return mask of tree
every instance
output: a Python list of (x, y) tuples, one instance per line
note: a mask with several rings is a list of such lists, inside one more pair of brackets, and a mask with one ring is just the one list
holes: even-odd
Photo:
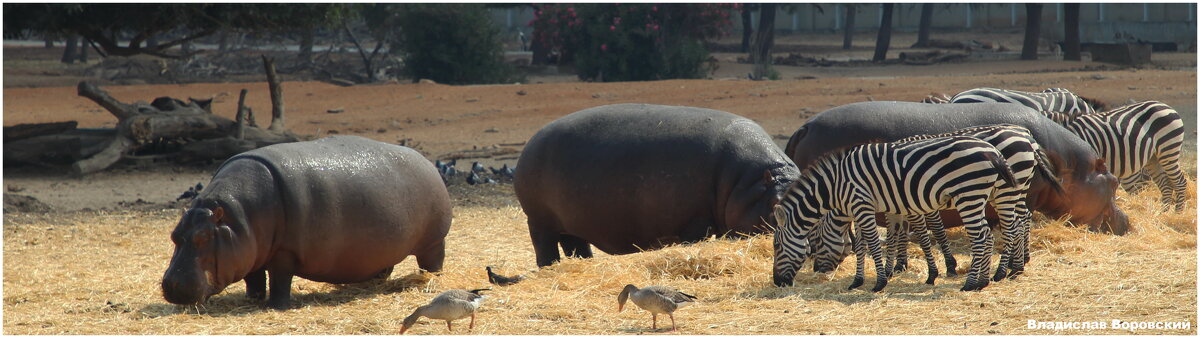
[(855, 4), (846, 4), (845, 22), (843, 29), (843, 49), (851, 49), (857, 9)]
[(894, 4), (892, 3), (883, 4), (882, 19), (877, 37), (877, 41), (873, 59), (876, 62), (880, 62), (885, 60), (887, 51), (889, 48), (892, 25), (892, 20)]
[(1027, 17), (1026, 15), (1026, 28), (1023, 47), (1021, 55), (1021, 60), (1037, 60), (1037, 50), (1040, 37), (1040, 26), (1043, 4), (1031, 4), (1026, 4)]
[(77, 52), (79, 45), (79, 37), (75, 35), (70, 35), (67, 39), (65, 43), (65, 47), (64, 52), (61, 58), (61, 63), (73, 64), (77, 59)]
[(918, 36), (917, 42), (913, 44), (912, 47), (927, 47), (928, 43), (931, 25), (933, 9), (933, 4), (926, 3), (921, 6), (921, 14), (919, 23)]
[(399, 51), (404, 63), (403, 73), (415, 82), (421, 79), (430, 79), (440, 83), (457, 84), (486, 83), (502, 83), (512, 80), (513, 72), (511, 66), (504, 62), (499, 30), (493, 26), (484, 5), (463, 3), (447, 4), (423, 4), (412, 3), (396, 5), (392, 20), (398, 24), (392, 33), (396, 37), (391, 47)]
[(771, 71), (772, 57), (770, 52), (773, 45), (773, 40), (775, 28), (774, 25), (776, 14), (777, 4), (773, 3), (765, 3), (759, 4), (760, 12), (760, 18), (758, 30), (755, 36), (750, 56), (755, 65), (753, 73), (753, 79), (760, 80), (770, 76)]
[[(239, 4), (231, 3), (141, 4), (87, 3), (79, 4), (57, 3), (4, 4), (5, 18), (28, 18), (5, 24), (6, 29), (27, 29), (47, 34), (78, 35), (94, 43), (102, 56), (130, 56), (144, 54), (170, 58), (180, 58), (188, 55), (167, 52), (167, 50), (187, 42), (210, 35), (223, 28), (247, 31), (276, 30), (310, 24), (311, 16), (292, 15), (290, 8), (291, 4)], [(334, 8), (345, 5), (321, 5), (321, 8)], [(163, 43), (147, 43), (161, 38)], [(119, 41), (127, 39), (127, 43), (123, 45)]]
[(1080, 42), (1079, 25), (1080, 3), (1068, 3), (1064, 5), (1064, 31), (1065, 35), (1064, 48), (1064, 60), (1068, 60), (1081, 61), (1081, 51)]
[(742, 4), (740, 11), (740, 15), (742, 23), (741, 53), (750, 53), (750, 46), (752, 35), (754, 32), (752, 21), (752, 10), (758, 5), (748, 4)]

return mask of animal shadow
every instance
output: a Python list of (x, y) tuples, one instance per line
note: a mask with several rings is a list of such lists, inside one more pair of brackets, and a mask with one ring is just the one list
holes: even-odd
[(894, 279), (890, 280), (887, 286), (880, 292), (871, 292), (870, 289), (874, 287), (874, 278), (869, 278), (865, 284), (853, 290), (847, 290), (853, 279), (853, 275), (839, 278), (822, 281), (805, 281), (797, 280), (793, 286), (787, 287), (777, 287), (769, 283), (760, 288), (739, 293), (739, 297), (757, 299), (776, 299), (797, 296), (807, 301), (827, 300), (839, 302), (845, 305), (850, 305), (869, 302), (879, 298), (894, 298), (915, 301), (937, 301), (952, 292), (958, 292), (960, 285), (956, 283), (940, 281), (935, 285), (930, 285)]
[[(314, 306), (334, 306), (377, 295), (404, 291), (424, 286), (432, 279), (432, 274), (422, 271), (417, 271), (401, 277), (350, 284), (332, 284), (333, 290), (326, 292), (297, 293), (293, 284), (290, 309)], [(148, 304), (139, 310), (140, 315), (150, 318), (154, 318), (178, 314), (192, 314), (205, 315), (213, 317), (240, 316), (274, 310), (268, 307), (265, 300), (248, 298), (244, 291), (235, 290), (231, 292), (227, 291), (212, 297), (202, 304), (192, 305), (181, 305), (162, 303)]]

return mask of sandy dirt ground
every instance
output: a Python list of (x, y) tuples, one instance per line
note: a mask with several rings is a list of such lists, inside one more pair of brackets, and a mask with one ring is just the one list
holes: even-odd
[[(457, 151), (486, 148), (513, 149), (511, 154), (471, 160), (490, 166), (513, 165), (525, 141), (546, 123), (574, 111), (599, 105), (634, 102), (704, 107), (732, 112), (756, 120), (781, 144), (809, 117), (834, 106), (863, 101), (916, 101), (931, 93), (953, 93), (974, 87), (997, 87), (1034, 91), (1059, 86), (1117, 107), (1131, 101), (1159, 100), (1177, 109), (1187, 124), (1186, 168), (1195, 174), (1197, 83), (1195, 53), (1156, 54), (1154, 64), (1133, 68), (1090, 62), (1000, 60), (920, 66), (886, 65), (859, 67), (780, 67), (781, 81), (751, 81), (744, 78), (750, 66), (733, 62), (738, 55), (717, 53), (721, 66), (711, 80), (676, 80), (627, 83), (579, 83), (569, 75), (538, 74), (524, 84), (464, 86), (397, 83), (343, 87), (316, 81), (285, 82), (286, 126), (297, 133), (317, 136), (358, 135), (389, 143), (406, 143), (434, 161)], [(182, 310), (162, 302), (156, 284), (170, 251), (167, 236), (183, 203), (174, 198), (198, 182), (206, 183), (216, 166), (140, 165), (122, 164), (107, 171), (83, 177), (71, 177), (62, 171), (23, 167), (4, 168), (3, 183), (7, 191), (32, 196), (52, 206), (50, 214), (6, 213), (4, 219), (5, 275), (65, 280), (83, 295), (44, 290), (37, 280), (4, 280), (4, 333), (272, 334), (277, 333), (338, 334), (394, 334), (402, 313), (383, 321), (324, 322), (333, 329), (241, 328), (244, 319), (271, 320), (284, 315), (256, 310), (233, 288), (207, 310)], [(112, 127), (116, 119), (94, 103), (75, 94), (75, 78), (70, 70), (31, 71), (10, 65), (38, 63), (37, 52), (4, 49), (3, 125), (74, 120), (83, 128)], [(480, 188), (454, 182), (450, 188), (457, 207), (466, 211), (454, 222), (481, 232), (457, 235), (453, 243), (468, 246), (500, 236), (515, 247), (462, 249), (473, 255), (486, 255), (515, 272), (534, 267), (521, 213), (508, 185)], [(1184, 218), (1169, 227), (1181, 228), (1185, 239), (1155, 248), (1154, 254), (1121, 256), (1122, 264), (1160, 263), (1163, 257), (1176, 257), (1169, 270), (1190, 276), (1182, 281), (1131, 283), (1142, 289), (1169, 288), (1180, 297), (1154, 295), (1171, 303), (1157, 310), (1171, 315), (1144, 317), (1171, 320), (1195, 308), (1195, 218)], [(103, 85), (103, 89), (122, 101), (150, 101), (159, 96), (215, 98), (213, 112), (233, 119), (238, 90), (249, 89), (247, 105), (266, 113), (270, 108), (266, 82), (160, 85)], [(303, 311), (326, 311), (330, 302), (354, 309), (365, 303), (385, 301), (411, 286), (397, 280), (383, 294), (364, 296), (320, 283), (297, 282)], [(595, 330), (586, 326), (554, 327), (563, 318), (529, 316), (515, 331), (490, 323), (477, 333), (590, 333), (627, 334), (647, 332), (630, 329)], [(777, 331), (782, 326), (760, 325), (751, 330), (719, 320), (683, 333), (698, 334), (723, 333), (873, 333), (854, 330)], [(954, 280), (942, 288), (905, 293), (893, 302), (928, 304), (921, 297), (965, 299), (981, 308), (996, 296), (959, 296), (949, 290), (962, 280)], [(1021, 331), (1015, 319), (996, 332), (979, 329), (989, 323), (973, 321), (971, 330), (949, 330), (885, 331), (896, 333), (1055, 333)], [(827, 317), (857, 303), (832, 296), (807, 300), (824, 304), (815, 309)], [(134, 260), (118, 264), (122, 276), (90, 277), (87, 268), (102, 269), (109, 258), (132, 256)], [(1093, 258), (1076, 257), (1066, 261), (1042, 260), (1038, 269), (1058, 269), (1100, 264)], [(457, 271), (422, 290), (440, 286), (465, 287), (466, 272)], [(762, 298), (775, 303), (786, 297), (761, 290), (752, 295), (729, 295), (720, 302)], [(619, 324), (626, 328), (646, 324), (642, 313), (622, 314)], [(74, 324), (70, 321), (104, 320), (105, 316), (121, 316), (113, 323)], [(546, 285), (547, 289), (590, 290), (588, 285)], [(864, 37), (848, 57), (870, 53)], [(338, 294), (352, 293), (351, 301), (329, 300), (320, 293)], [(152, 325), (120, 331), (126, 320)], [(109, 289), (88, 284), (87, 279), (119, 284)], [(420, 332), (438, 334), (438, 324), (427, 322)], [(409, 304), (433, 295), (422, 293), (402, 298)], [(60, 262), (42, 269), (30, 264), (42, 260)], [(473, 267), (482, 263), (459, 257), (454, 262)], [(234, 319), (209, 328), (213, 316)], [(500, 299), (524, 299), (509, 290)], [(1067, 297), (1077, 285), (1056, 291)], [(161, 239), (148, 248), (138, 241)], [(106, 257), (67, 257), (73, 253)], [(1085, 298), (1070, 298), (1075, 304), (1089, 302)], [(582, 269), (577, 261), (563, 269)], [(915, 284), (923, 277), (913, 276), (906, 283)], [(838, 286), (847, 279), (844, 265)], [(853, 317), (837, 317), (852, 326)], [(1141, 310), (1124, 309), (1117, 313), (1136, 313)], [(873, 297), (869, 306), (883, 306)], [(260, 124), (270, 117), (260, 112)], [(1036, 308), (1051, 318), (1052, 311)], [(895, 45), (912, 44), (902, 38)], [(830, 51), (822, 56), (843, 56)]]

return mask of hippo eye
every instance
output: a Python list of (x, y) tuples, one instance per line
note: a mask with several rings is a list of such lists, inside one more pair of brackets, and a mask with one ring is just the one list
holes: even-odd
[(201, 248), (205, 247), (208, 243), (214, 236), (214, 230), (206, 228), (198, 230), (194, 234), (192, 240), (193, 245), (197, 248)]

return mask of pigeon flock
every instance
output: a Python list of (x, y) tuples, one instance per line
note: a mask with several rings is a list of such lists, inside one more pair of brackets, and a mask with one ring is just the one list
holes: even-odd
[(457, 158), (448, 162), (438, 160), (434, 163), (445, 184), (449, 185), (452, 180), (459, 176), (465, 176), (465, 182), (471, 185), (484, 184), (495, 184), (503, 182), (511, 183), (515, 173), (515, 167), (510, 167), (505, 163), (501, 168), (485, 167), (477, 161), (472, 163), (469, 172), (461, 172), (455, 167), (457, 163)]

